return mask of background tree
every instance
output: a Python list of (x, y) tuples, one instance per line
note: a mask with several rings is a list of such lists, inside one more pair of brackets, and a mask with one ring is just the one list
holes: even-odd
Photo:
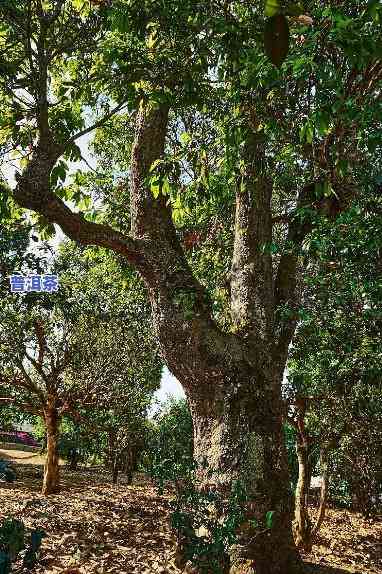
[[(0, 316), (2, 328), (1, 344), (2, 362), (2, 403), (11, 403), (20, 409), (42, 416), (46, 432), (47, 457), (44, 476), (43, 493), (48, 494), (59, 489), (58, 445), (60, 424), (64, 414), (82, 418), (81, 409), (118, 410), (120, 406), (126, 408), (125, 423), (129, 412), (133, 423), (133, 413), (136, 420), (143, 416), (153, 392), (159, 384), (161, 365), (146, 321), (148, 317), (141, 300), (133, 301), (133, 297), (122, 284), (122, 278), (114, 275), (108, 291), (106, 285), (112, 277), (104, 278), (100, 296), (96, 298), (100, 285), (93, 282), (103, 275), (107, 267), (111, 271), (114, 263), (109, 259), (109, 264), (100, 256), (100, 265), (95, 272), (95, 256), (79, 261), (76, 268), (72, 250), (70, 258), (71, 277), (75, 270), (79, 273), (88, 271), (88, 278), (78, 275), (74, 283), (69, 276), (65, 277), (65, 255), (61, 263), (57, 263), (61, 270), (62, 289), (58, 296), (34, 293), (9, 295)], [(110, 432), (117, 423), (112, 420), (108, 422)], [(123, 307), (118, 307), (118, 298), (123, 300)]]
[[(291, 419), (297, 431), (297, 449), (300, 466), (300, 478), (297, 493), (296, 522), (297, 534), (301, 543), (311, 544), (311, 536), (316, 534), (324, 516), (326, 501), (329, 491), (329, 475), (335, 463), (335, 474), (344, 476), (351, 466), (345, 465), (340, 469), (346, 458), (353, 460), (353, 471), (349, 472), (348, 479), (364, 484), (356, 490), (363, 493), (361, 507), (370, 509), (370, 499), (377, 500), (382, 469), (372, 461), (381, 459), (377, 445), (380, 441), (381, 398), (380, 393), (381, 369), (381, 321), (379, 303), (381, 298), (380, 273), (381, 233), (380, 202), (379, 191), (371, 174), (371, 181), (367, 196), (360, 196), (353, 209), (338, 217), (335, 224), (325, 225), (317, 230), (305, 247), (310, 254), (309, 271), (303, 305), (304, 313), (298, 328), (289, 363), (289, 396), (291, 400)], [(312, 469), (307, 456), (312, 449), (321, 450), (320, 470), (323, 480), (321, 502), (316, 523), (312, 530), (306, 504)], [(359, 456), (360, 464), (357, 471), (357, 460)], [(352, 453), (346, 450), (351, 446)]]
[(150, 424), (148, 439), (143, 459), (145, 466), (150, 474), (162, 489), (166, 481), (177, 482), (189, 476), (190, 472), (194, 467), (193, 450), (193, 432), (192, 419), (189, 407), (185, 399), (178, 399), (170, 398), (160, 405), (160, 409), (154, 416)]

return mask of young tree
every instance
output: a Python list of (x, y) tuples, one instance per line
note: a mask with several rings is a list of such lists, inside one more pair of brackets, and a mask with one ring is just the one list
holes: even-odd
[[(379, 464), (365, 464), (367, 458), (380, 460), (377, 444), (380, 439), (381, 395), (380, 390), (382, 348), (380, 342), (381, 327), (379, 309), (381, 296), (380, 275), (381, 226), (379, 190), (373, 184), (373, 174), (369, 170), (364, 188), (369, 187), (367, 196), (360, 196), (353, 209), (342, 215), (335, 222), (317, 229), (305, 247), (310, 254), (309, 271), (306, 278), (307, 284), (303, 300), (304, 312), (298, 328), (290, 356), (288, 373), (289, 419), (296, 429), (296, 447), (299, 464), (299, 478), (296, 493), (295, 534), (299, 545), (310, 548), (324, 518), (329, 488), (329, 478), (334, 458), (336, 462), (336, 474), (344, 474), (344, 461), (352, 458), (354, 483), (359, 476), (364, 487), (357, 491), (369, 492), (369, 499), (377, 497)], [(309, 517), (307, 503), (312, 467), (308, 457), (313, 447), (320, 451), (320, 471), (322, 482), (320, 506), (314, 526)], [(361, 464), (356, 471), (358, 458)], [(364, 482), (368, 473), (370, 478)]]
[(68, 409), (69, 394), (65, 386), (63, 377), (70, 360), (71, 351), (70, 342), (65, 324), (57, 313), (52, 316), (54, 323), (41, 313), (32, 313), (28, 316), (20, 316), (7, 310), (2, 312), (0, 320), (2, 329), (1, 342), (1, 362), (2, 366), (1, 387), (3, 395), (1, 399), (2, 403), (12, 403), (20, 409), (42, 417), (45, 425), (47, 451), (42, 492), (47, 495), (56, 492), (59, 488), (59, 472), (57, 444), (60, 421), (64, 412)]
[[(14, 196), (18, 203), (60, 226), (69, 237), (83, 244), (100, 245), (113, 250), (138, 270), (148, 290), (155, 327), (165, 361), (187, 391), (194, 424), (195, 455), (199, 461), (206, 458), (222, 491), (229, 490), (233, 481), (243, 480), (249, 497), (248, 524), (259, 524), (239, 532), (238, 543), (231, 551), (231, 572), (299, 572), (301, 567), (291, 534), (291, 499), (282, 431), (283, 405), (280, 385), (297, 317), (296, 285), (301, 244), (314, 226), (318, 216), (333, 217), (346, 207), (359, 183), (357, 168), (366, 157), (372, 162), (379, 105), (377, 96), (381, 70), (378, 49), (379, 4), (316, 2), (306, 17), (290, 16), (292, 48), (280, 71), (264, 57), (261, 37), (265, 24), (262, 6), (236, 2), (208, 2), (195, 11), (195, 2), (118, 2), (98, 4), (94, 10), (86, 3), (57, 0), (46, 5), (36, 1), (16, 4), (9, 0), (2, 7), (7, 64), (2, 72), (5, 109), (10, 124), (6, 146), (22, 148), (27, 163), (18, 174)], [(98, 223), (69, 206), (65, 199), (76, 200), (71, 190), (68, 196), (57, 182), (66, 176), (61, 156), (78, 156), (75, 139), (111, 117), (112, 112), (127, 101), (134, 120), (134, 141), (131, 149), (129, 198), (123, 189), (117, 199), (118, 207), (128, 212), (131, 222), (128, 228), (104, 217)], [(182, 111), (192, 112), (190, 145), (200, 117), (214, 135), (218, 157), (211, 171), (205, 144), (186, 163), (178, 160), (179, 142), (171, 146), (174, 121), (181, 125)], [(279, 24), (276, 61), (280, 65), (286, 54), (287, 24), (282, 3), (267, 4), (266, 44), (272, 44), (274, 27)], [(199, 233), (216, 247), (223, 234), (226, 251), (207, 272), (185, 247), (197, 248)], [(230, 289), (229, 310), (221, 323), (214, 295), (228, 281)], [(188, 229), (186, 245), (182, 245), (178, 219), (187, 212), (183, 223)], [(85, 127), (88, 107), (105, 113)], [(273, 529), (264, 529), (265, 512), (274, 511)], [(215, 220), (207, 233), (206, 219), (212, 211)], [(210, 473), (200, 472), (201, 483), (210, 481)], [(29, 96), (19, 99), (19, 85)]]
[[(92, 409), (98, 412), (113, 409), (117, 412), (124, 408), (125, 432), (129, 412), (131, 425), (142, 417), (160, 380), (161, 365), (149, 327), (147, 310), (140, 297), (134, 299), (134, 292), (123, 287), (121, 273), (118, 277), (118, 265), (109, 257), (87, 253), (81, 262), (78, 252), (68, 247), (69, 259), (65, 259), (65, 252), (57, 265), (61, 272), (62, 287), (60, 294), (50, 295), (34, 293), (9, 295), (0, 314), (1, 335), (0, 340), (2, 402), (41, 416), (45, 425), (47, 454), (44, 475), (43, 494), (51, 494), (59, 489), (58, 445), (60, 424), (64, 415), (80, 418), (87, 415), (91, 421)], [(110, 433), (118, 424), (109, 416)], [(110, 284), (109, 277), (105, 272), (114, 273), (114, 282)], [(65, 277), (65, 268), (68, 264), (70, 269)]]

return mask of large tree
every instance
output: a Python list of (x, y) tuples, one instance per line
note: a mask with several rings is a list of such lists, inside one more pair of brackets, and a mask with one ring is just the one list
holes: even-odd
[[(5, 151), (15, 147), (24, 155), (13, 197), (22, 206), (59, 225), (68, 236), (81, 243), (100, 245), (116, 251), (141, 274), (149, 295), (156, 332), (165, 361), (186, 390), (193, 417), (196, 459), (209, 461), (209, 472), (200, 471), (201, 482), (214, 481), (225, 492), (237, 478), (243, 482), (249, 497), (246, 522), (231, 553), (231, 572), (299, 572), (300, 564), (291, 533), (291, 499), (282, 433), (283, 405), (280, 386), (298, 314), (296, 295), (300, 246), (320, 216), (333, 217), (346, 207), (359, 185), (358, 166), (378, 152), (375, 130), (380, 104), (378, 99), (381, 68), (378, 34), (380, 10), (378, 3), (317, 1), (308, 13), (289, 17), (292, 40), (290, 53), (279, 71), (263, 55), (264, 6), (245, 2), (134, 2), (127, 1), (89, 3), (76, 1), (7, 0), (1, 6), (2, 32), (6, 45), (1, 68), (4, 113)], [(126, 103), (134, 125), (129, 165), (129, 183), (112, 192), (115, 217), (104, 211), (98, 220), (84, 214), (95, 196), (83, 194), (80, 184), (66, 191), (58, 181), (66, 176), (62, 157), (77, 158), (76, 137), (105, 122)], [(267, 3), (267, 14), (274, 14), (266, 26), (266, 45), (276, 42), (279, 65), (285, 55), (286, 18), (280, 15), (285, 3)], [(273, 529), (264, 528), (265, 512), (273, 511)], [(65, 200), (82, 200), (80, 212)], [(216, 296), (229, 283), (225, 296)], [(179, 143), (179, 131), (187, 132)]]

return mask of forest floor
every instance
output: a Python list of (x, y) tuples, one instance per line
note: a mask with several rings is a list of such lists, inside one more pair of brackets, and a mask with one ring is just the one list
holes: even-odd
[[(131, 487), (122, 482), (116, 486), (110, 485), (110, 475), (98, 469), (84, 469), (74, 472), (62, 468), (62, 490), (60, 494), (43, 497), (40, 493), (42, 470), (42, 459), (33, 458), (33, 463), (18, 460), (9, 453), (0, 450), (0, 458), (11, 458), (19, 478), (12, 484), (0, 483), (0, 519), (8, 515), (22, 519), (29, 528), (43, 528), (47, 534), (43, 541), (40, 564), (35, 569), (36, 574), (176, 574), (180, 572), (174, 564), (174, 545), (169, 526), (169, 496), (159, 496), (156, 489), (145, 479), (138, 476)], [(328, 516), (312, 553), (304, 555), (307, 573), (324, 574), (380, 574), (382, 570), (382, 520), (364, 520), (356, 514), (345, 510), (329, 509)]]

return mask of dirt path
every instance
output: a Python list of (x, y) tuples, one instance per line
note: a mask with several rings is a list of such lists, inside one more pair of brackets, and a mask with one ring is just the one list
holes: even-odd
[[(45, 461), (45, 456), (30, 451), (3, 449), (0, 448), (0, 459), (7, 460), (16, 464), (40, 465), (44, 465)], [(60, 460), (60, 465), (65, 465), (64, 461)]]
[[(26, 465), (24, 459), (22, 466), (18, 464), (18, 481), (9, 485), (0, 482), (0, 518), (10, 514), (22, 519), (28, 527), (42, 528), (48, 533), (43, 542), (42, 562), (34, 572), (41, 574), (162, 574), (180, 574), (174, 564), (174, 549), (169, 524), (168, 498), (159, 496), (154, 488), (146, 482), (136, 483), (130, 487), (123, 484), (113, 487), (108, 474), (90, 469), (72, 472), (62, 468), (63, 485), (62, 494), (44, 497), (40, 493), (42, 465)], [(347, 511), (330, 511), (328, 522), (324, 525), (319, 543), (314, 546), (312, 554), (305, 556), (307, 572), (318, 574), (345, 574), (349, 572), (361, 574), (380, 574), (382, 570), (382, 523), (366, 521)]]

